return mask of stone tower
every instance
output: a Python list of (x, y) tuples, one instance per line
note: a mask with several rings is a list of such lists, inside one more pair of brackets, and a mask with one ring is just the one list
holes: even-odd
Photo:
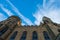
[(1, 22), (0, 23), (0, 40), (60, 40), (60, 24), (59, 24), (52, 22), (52, 20), (46, 17), (43, 17), (42, 21), (43, 19), (43, 23), (41, 23), (38, 27), (37, 25), (33, 25), (29, 26), (30, 25), (23, 25), (25, 26), (21, 25), (21, 19), (18, 19), (20, 18), (16, 16), (12, 16), (10, 17), (5, 20)]
[(12, 16), (10, 17), (6, 20), (2, 21), (0, 24), (0, 40), (4, 40), (12, 33), (16, 26), (20, 26), (21, 25), (20, 20), (19, 18), (15, 16)]

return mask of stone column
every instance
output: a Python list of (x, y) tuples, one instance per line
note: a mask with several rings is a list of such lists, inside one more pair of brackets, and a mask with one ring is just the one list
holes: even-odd
[(26, 40), (32, 40), (32, 31), (27, 31), (27, 35)]
[(38, 32), (38, 40), (44, 40), (44, 37), (42, 32)]
[(9, 21), (8, 21), (4, 23), (3, 24), (0, 28), (1, 31), (3, 29), (8, 26), (5, 25), (8, 24)]
[(11, 32), (9, 28), (1, 37), (1, 38), (5, 40)]
[(18, 30), (17, 36), (16, 34), (15, 40), (20, 40), (21, 37), (23, 33), (23, 31), (19, 32)]
[(58, 33), (57, 29), (55, 28), (57, 27), (52, 24), (48, 24), (47, 26), (46, 24), (46, 28), (51, 39), (54, 40)]
[(4, 25), (3, 24), (0, 28), (1, 31), (3, 29), (7, 26)]

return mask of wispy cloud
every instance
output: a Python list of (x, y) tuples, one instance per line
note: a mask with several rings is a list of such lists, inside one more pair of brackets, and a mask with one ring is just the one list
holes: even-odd
[[(48, 2), (45, 1), (47, 0), (43, 0), (43, 6), (42, 4), (43, 7), (41, 9), (39, 4), (36, 5), (38, 5), (37, 8), (38, 8), (36, 12), (35, 10), (35, 13), (33, 15), (36, 19), (34, 22), (34, 24), (26, 17), (20, 13), (20, 11), (8, 0), (6, 0), (7, 2), (11, 7), (14, 12), (25, 22), (29, 25), (35, 25), (33, 24), (40, 25), (40, 23), (42, 20), (43, 16), (46, 16), (50, 18), (53, 22), (60, 23), (60, 8), (57, 7), (59, 6), (60, 6), (58, 2), (57, 1), (59, 0), (55, 1), (57, 0), (48, 0)], [(8, 9), (3, 6), (5, 5), (1, 4), (0, 5), (1, 9), (9, 15), (9, 16), (14, 15), (14, 13)], [(0, 22), (1, 21), (5, 18), (7, 18), (2, 14), (4, 13), (0, 13), (0, 20), (1, 18)], [(22, 25), (25, 25), (25, 23), (22, 23)], [(58, 3), (58, 6), (57, 5), (56, 3)], [(56, 4), (56, 5), (55, 6), (55, 4)]]
[(42, 20), (42, 14), (41, 16), (39, 12), (37, 12), (34, 14), (33, 15), (36, 19), (34, 23), (36, 24), (34, 25), (40, 25), (40, 23)]
[(10, 5), (12, 9), (13, 10), (18, 14), (21, 19), (25, 21), (28, 25), (33, 25), (33, 24), (29, 19), (22, 15), (16, 7), (8, 0), (7, 1)]
[(52, 6), (55, 2), (55, 0), (43, 0), (43, 8), (46, 9), (47, 9)]
[(46, 16), (50, 18), (53, 22), (60, 23), (60, 7), (58, 10), (57, 5), (56, 7), (54, 3), (57, 2), (53, 0), (49, 0), (49, 3), (46, 3), (46, 0), (44, 0), (43, 4), (43, 8), (39, 8), (41, 7), (39, 5), (37, 10), (33, 15), (36, 19), (34, 23), (38, 25), (39, 25), (41, 21), (43, 16)]
[(9, 10), (2, 5), (4, 4), (0, 4), (1, 9), (5, 12), (8, 13), (6, 14), (10, 16), (14, 14)]
[(7, 17), (3, 15), (3, 13), (0, 13), (0, 21), (7, 19), (5, 18)]
[(27, 24), (23, 23), (22, 23), (23, 26)]

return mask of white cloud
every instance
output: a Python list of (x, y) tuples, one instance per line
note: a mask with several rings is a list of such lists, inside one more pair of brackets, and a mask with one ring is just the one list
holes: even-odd
[(24, 23), (22, 23), (22, 25), (27, 25)]
[(48, 17), (51, 18), (52, 21), (58, 23), (60, 23), (60, 10), (56, 9), (52, 10), (48, 10), (50, 11), (46, 13), (49, 13), (44, 15)]
[(42, 17), (42, 15), (40, 15), (40, 12), (37, 12), (34, 14), (33, 15), (36, 19), (34, 23), (37, 25), (39, 25), (41, 21)]
[[(50, 5), (44, 6), (46, 5), (44, 1), (44, 5), (43, 3), (44, 7), (44, 8), (41, 9), (39, 5), (37, 10), (33, 15), (36, 19), (34, 23), (38, 25), (39, 25), (41, 21), (43, 16), (49, 17), (53, 22), (60, 23), (60, 9), (55, 8), (55, 6), (53, 5), (52, 4), (56, 1), (52, 0), (54, 1), (50, 0), (50, 3), (47, 3)], [(51, 4), (52, 6), (50, 6)], [(48, 9), (48, 7), (49, 7), (49, 8)]]
[(29, 19), (22, 15), (16, 7), (8, 0), (6, 1), (11, 5), (12, 9), (13, 10), (18, 14), (20, 18), (24, 20), (28, 25), (33, 25), (33, 24)]
[(1, 3), (0, 5), (1, 9), (9, 15), (9, 16), (13, 15), (13, 13), (2, 5)]
[(7, 19), (5, 18), (7, 17), (3, 15), (3, 13), (0, 13), (0, 21)]
[[(49, 0), (48, 4), (47, 2), (46, 4), (46, 0), (44, 0), (43, 3), (43, 8), (40, 8), (39, 3), (38, 5), (38, 9), (37, 10), (33, 15), (36, 19), (34, 23), (34, 24), (39, 25), (42, 20), (42, 17), (45, 16), (49, 17), (53, 22), (60, 23), (60, 9), (56, 9), (54, 3), (57, 1), (53, 0)], [(25, 21), (28, 25), (33, 25), (33, 24), (29, 19), (22, 15), (16, 7), (8, 0), (6, 0), (10, 5), (13, 11), (14, 11), (18, 14), (21, 19)], [(4, 12), (6, 12), (9, 16), (13, 15), (13, 13), (2, 5), (1, 3), (0, 6)], [(6, 18), (1, 12), (0, 14), (0, 21), (1, 21), (5, 18)], [(25, 25), (25, 23), (22, 23), (22, 25)]]

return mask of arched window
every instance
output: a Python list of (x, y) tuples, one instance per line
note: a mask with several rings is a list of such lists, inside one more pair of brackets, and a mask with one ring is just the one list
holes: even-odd
[(20, 39), (21, 40), (26, 40), (27, 32), (28, 31), (24, 31)]
[(9, 40), (14, 40), (18, 32), (19, 31), (15, 31), (12, 35)]
[(38, 36), (36, 31), (34, 31), (32, 36), (32, 40), (38, 40)]
[(56, 37), (56, 39), (54, 40), (60, 40), (60, 32)]
[(4, 24), (0, 24), (0, 28), (2, 25)]
[(8, 27), (3, 28), (5, 29), (0, 30), (0, 36), (4, 34), (8, 29)]
[(60, 32), (60, 29), (58, 29), (58, 32)]
[(43, 33), (45, 40), (50, 40), (50, 39), (47, 32), (45, 30)]

